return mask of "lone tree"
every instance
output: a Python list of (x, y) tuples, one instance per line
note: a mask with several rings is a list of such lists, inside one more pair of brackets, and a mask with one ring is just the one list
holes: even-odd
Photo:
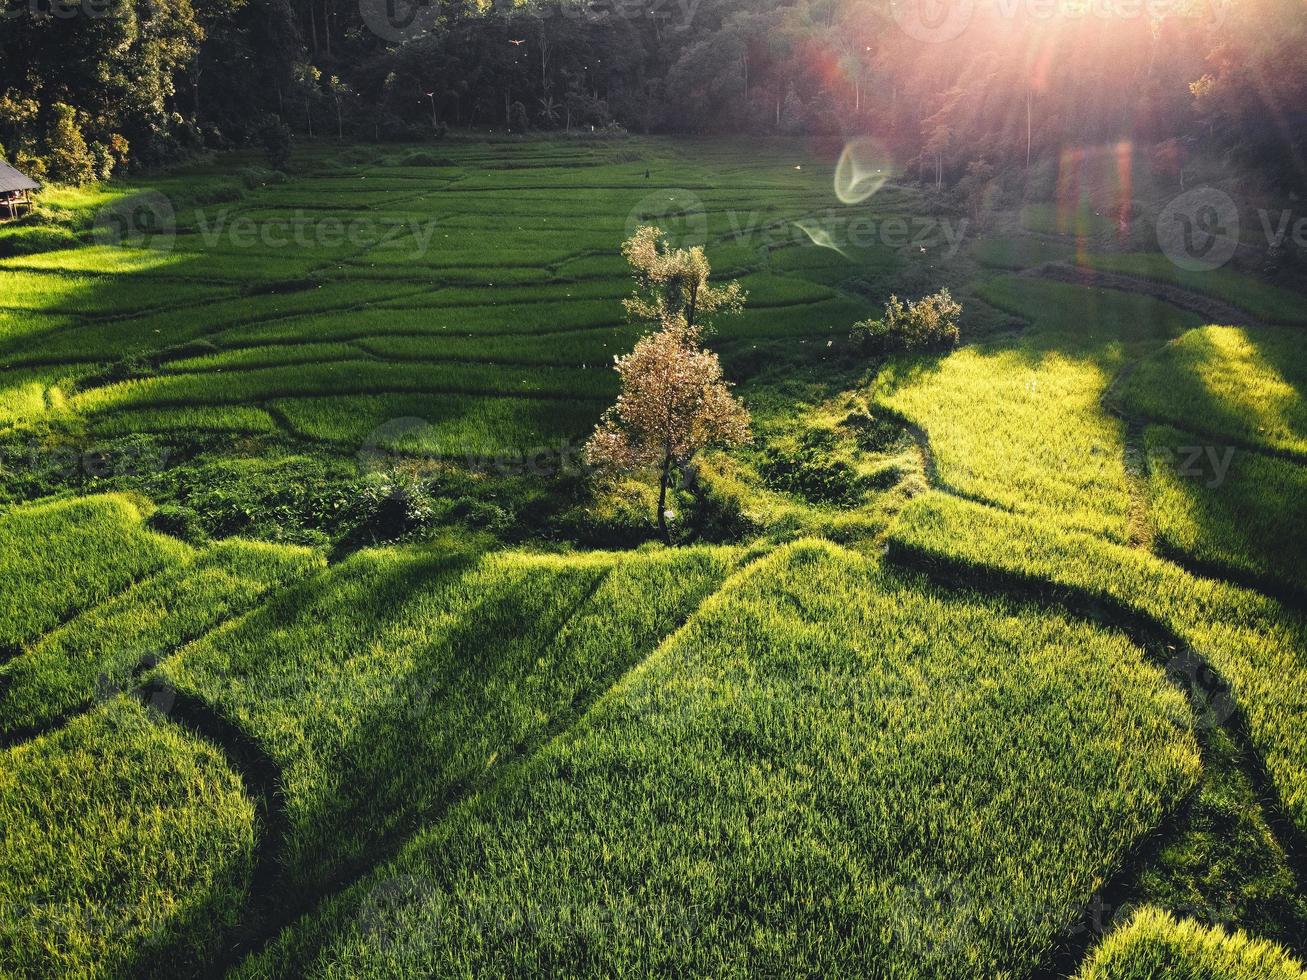
[(641, 338), (630, 354), (614, 359), (623, 389), (615, 405), (606, 411), (585, 448), (587, 463), (606, 473), (655, 469), (659, 476), (657, 519), (663, 542), (671, 543), (667, 522), (667, 494), (676, 473), (685, 470), (697, 452), (709, 447), (738, 445), (749, 438), (749, 415), (723, 378), (718, 356), (701, 345), (703, 316), (720, 311), (739, 312), (745, 297), (737, 282), (719, 288), (708, 286), (709, 266), (701, 248), (671, 251), (661, 248), (662, 237), (657, 228), (639, 228), (622, 249), (636, 273), (639, 292), (625, 304), (631, 318), (657, 319), (662, 328)]
[(690, 329), (706, 327), (712, 314), (737, 314), (742, 311), (746, 295), (737, 280), (716, 288), (709, 284), (711, 269), (702, 247), (697, 246), (687, 249), (670, 249), (660, 228), (643, 225), (623, 244), (622, 253), (632, 268), (637, 285), (635, 294), (623, 302), (630, 320), (663, 324), (679, 318)]

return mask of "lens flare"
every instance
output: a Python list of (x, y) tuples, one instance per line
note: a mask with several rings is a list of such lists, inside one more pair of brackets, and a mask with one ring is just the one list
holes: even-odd
[(825, 229), (819, 226), (805, 223), (801, 221), (797, 221), (793, 224), (806, 235), (813, 245), (834, 251), (848, 260), (848, 254), (836, 244), (831, 234)]
[(864, 138), (846, 143), (836, 166), (834, 176), (834, 190), (838, 200), (847, 205), (858, 204), (873, 196), (887, 182), (890, 172), (889, 155), (876, 141)]

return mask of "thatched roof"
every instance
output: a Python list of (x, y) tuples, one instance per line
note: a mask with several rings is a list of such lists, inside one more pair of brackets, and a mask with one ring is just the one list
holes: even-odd
[(40, 184), (24, 175), (4, 161), (0, 159), (0, 194), (26, 190), (31, 191), (40, 189)]

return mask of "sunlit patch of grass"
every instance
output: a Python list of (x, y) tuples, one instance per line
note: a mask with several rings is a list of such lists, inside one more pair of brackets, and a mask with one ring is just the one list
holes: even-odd
[(181, 542), (145, 529), (144, 514), (138, 501), (119, 493), (14, 507), (0, 516), (0, 650), (29, 641), (77, 612), (110, 598), (139, 578), (183, 559), (190, 550)]
[(921, 426), (928, 437), (941, 480), (955, 490), (1019, 512), (1045, 515), (1051, 520), (1125, 541), (1129, 534), (1131, 503), (1124, 457), (1124, 425), (1100, 403), (1115, 373), (1135, 356), (1196, 322), (1195, 318), (1156, 300), (1125, 293), (1036, 280), (1004, 278), (985, 285), (978, 292), (992, 305), (1030, 318), (1031, 326), (1018, 337), (968, 346), (935, 361), (903, 358), (892, 362), (880, 375), (874, 388), (878, 401)]
[(148, 708), (119, 696), (56, 732), (0, 753), (0, 948), (0, 974), (17, 978), (133, 976), (158, 967), (151, 958), (162, 957), (179, 973), (212, 959), (221, 929), (234, 924), (250, 878), (256, 830), (254, 806), (217, 749), (152, 716)]
[(1307, 572), (1301, 559), (1307, 550), (1307, 466), (1236, 447), (1215, 445), (1209, 440), (1165, 426), (1149, 426), (1145, 433), (1152, 517), (1164, 548), (1215, 568), (1225, 568), (1290, 585), (1307, 593)]
[(1307, 976), (1307, 970), (1281, 947), (1248, 935), (1242, 931), (1231, 933), (1186, 919), (1177, 919), (1163, 911), (1147, 907), (1139, 910), (1130, 921), (1107, 936), (1076, 974), (1076, 980), (1153, 980), (1163, 977), (1173, 980), (1203, 980), (1210, 977), (1225, 980), (1301, 980)]
[(0, 270), (0, 307), (49, 313), (101, 316), (150, 310), (176, 303), (183, 299), (200, 303), (234, 295), (235, 287), (188, 284), (183, 294), (161, 294), (159, 284), (144, 278), (124, 277), (120, 278), (74, 275), (61, 272), (39, 272)]
[(1198, 758), (1184, 701), (1123, 637), (1025, 607), (932, 589), (828, 544), (802, 541), (762, 560), (733, 579), (648, 660), (612, 689), (579, 724), (546, 747), (520, 774), (419, 834), (396, 859), (281, 935), (268, 952), (246, 964), (242, 976), (666, 975), (690, 976), (855, 975), (957, 977), (1024, 975), (1037, 964), (1096, 887), (1198, 779)]
[(187, 641), (201, 635), (217, 623), (257, 604), (266, 592), (323, 566), (323, 560), (306, 549), (237, 541), (220, 543), (146, 580), (82, 614), (45, 636), (0, 668), (0, 731), (10, 732), (37, 728), (112, 692), (130, 688), (135, 670), (152, 666)]
[(1108, 600), (1153, 619), (1185, 640), (1227, 681), (1285, 811), (1301, 831), (1307, 832), (1307, 711), (1307, 624), (1279, 603), (1255, 592), (1212, 579), (1194, 577), (1175, 565), (1140, 550), (1123, 547), (1092, 536), (1059, 530), (1051, 521), (1019, 517), (936, 493), (916, 499), (891, 531), (891, 547), (912, 560), (963, 568), (983, 579), (987, 574), (1007, 573), (1055, 596), (1068, 589)]
[(1140, 364), (1120, 393), (1130, 411), (1192, 431), (1307, 457), (1307, 404), (1302, 395), (1307, 389), (1307, 335), (1297, 329), (1208, 326), (1189, 332)]

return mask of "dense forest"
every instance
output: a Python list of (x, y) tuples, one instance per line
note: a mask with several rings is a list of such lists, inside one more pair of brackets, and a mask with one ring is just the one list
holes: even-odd
[[(1194, 145), (1244, 155), (1283, 180), (1307, 172), (1307, 6), (1299, 0), (1098, 0), (1070, 9), (1071, 0), (959, 0), (950, 8), (849, 0), (596, 0), (502, 3), (366, 0), (8, 0), (0, 27), (0, 143), (9, 159), (39, 177), (73, 183), (103, 177), (123, 166), (156, 165), (207, 148), (262, 142), (275, 159), (294, 134), (353, 140), (437, 139), (450, 128), (537, 130), (785, 134), (839, 139), (872, 132), (929, 180), (951, 184), (972, 172), (1023, 165), (1073, 144), (1127, 140), (1154, 148), (1179, 168)], [(1076, 30), (1051, 29), (1054, 12), (1077, 21)]]

